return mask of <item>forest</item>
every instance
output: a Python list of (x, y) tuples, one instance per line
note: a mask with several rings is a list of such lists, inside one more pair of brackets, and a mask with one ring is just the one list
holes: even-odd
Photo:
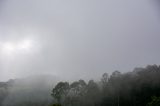
[(70, 82), (60, 82), (57, 84), (53, 90), (52, 95), (57, 101), (56, 100), (57, 103), (62, 105), (63, 106), (160, 106), (160, 98), (158, 98), (160, 95), (160, 66), (154, 65), (149, 65), (145, 68), (135, 68), (132, 72), (122, 73), (118, 71), (114, 71), (110, 76), (106, 73), (105, 72), (102, 76), (101, 81), (97, 82), (93, 80), (91, 80), (87, 83), (83, 80), (76, 81), (70, 84), (68, 83)]
[[(10, 80), (7, 82), (1, 82), (0, 85), (0, 106), (56, 106), (160, 106), (160, 66), (156, 65), (148, 65), (147, 67), (143, 68), (135, 68), (133, 71), (129, 72), (122, 73), (118, 71), (114, 71), (111, 75), (104, 73), (99, 81), (92, 80), (86, 81), (82, 79), (75, 81), (70, 82), (64, 81), (58, 81), (52, 82), (54, 86), (46, 87), (47, 86), (45, 83), (44, 87), (41, 86), (43, 81), (41, 80), (38, 87), (37, 85), (33, 87), (32, 86), (32, 90), (29, 88), (31, 85), (24, 86), (25, 82), (21, 81), (23, 83), (20, 88), (19, 84), (14, 84), (18, 81), (16, 80)], [(15, 88), (16, 85), (16, 90), (11, 88)], [(23, 90), (22, 88), (23, 85)]]
[(160, 0), (0, 0), (0, 106), (160, 106), (160, 23)]

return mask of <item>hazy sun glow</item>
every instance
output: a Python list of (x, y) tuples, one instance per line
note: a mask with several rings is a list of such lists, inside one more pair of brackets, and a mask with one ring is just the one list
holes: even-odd
[(32, 41), (30, 40), (26, 40), (18, 44), (18, 47), (19, 49), (28, 50), (32, 47)]
[(14, 44), (10, 43), (6, 42), (8, 43), (4, 43), (2, 46), (2, 51), (7, 54), (12, 53), (16, 48), (16, 46)]
[(16, 52), (16, 53), (19, 52), (23, 52), (21, 51), (25, 52), (30, 51), (33, 45), (32, 41), (30, 40), (24, 40), (20, 42), (9, 42), (1, 43), (1, 49), (4, 54), (12, 54)]

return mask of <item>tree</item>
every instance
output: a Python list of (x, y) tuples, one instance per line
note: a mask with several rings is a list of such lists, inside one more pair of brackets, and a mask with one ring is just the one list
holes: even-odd
[(102, 76), (101, 80), (103, 88), (105, 88), (106, 87), (108, 82), (109, 76), (107, 73), (104, 73)]
[(62, 104), (69, 91), (69, 83), (67, 82), (59, 82), (55, 87), (52, 92), (52, 96), (56, 99), (59, 104)]
[(80, 104), (83, 103), (84, 96), (86, 92), (85, 89), (86, 91), (86, 87), (87, 85), (84, 80), (81, 80), (73, 82), (70, 86), (69, 99), (70, 97), (69, 101), (70, 99), (70, 104), (73, 106), (77, 105), (76, 106), (82, 105)]
[(86, 85), (87, 85), (84, 80), (81, 80), (73, 82), (70, 86), (70, 88), (72, 91), (75, 97), (76, 96), (82, 96), (84, 92)]
[(146, 105), (148, 106), (160, 106), (160, 97), (153, 96), (152, 99), (153, 100)]
[(86, 96), (85, 94), (86, 101), (85, 99), (86, 105), (87, 106), (98, 106), (101, 98), (100, 91), (99, 87), (98, 87), (97, 83), (94, 82), (94, 80), (90, 80), (88, 83), (86, 90)]

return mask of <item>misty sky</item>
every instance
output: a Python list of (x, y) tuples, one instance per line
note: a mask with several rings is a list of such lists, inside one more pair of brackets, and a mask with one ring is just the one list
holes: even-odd
[(11, 78), (17, 78), (42, 74), (49, 74), (54, 75), (68, 79), (81, 78), (96, 78), (101, 76), (105, 72), (111, 73), (116, 70), (124, 72), (130, 71), (137, 67), (143, 67), (149, 64), (160, 64), (160, 17), (158, 5), (154, 0), (0, 0), (0, 80), (7, 80)]

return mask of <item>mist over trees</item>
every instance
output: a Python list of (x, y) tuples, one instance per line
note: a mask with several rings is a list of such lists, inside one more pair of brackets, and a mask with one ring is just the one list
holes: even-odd
[(53, 88), (52, 95), (55, 100), (55, 104), (60, 104), (63, 106), (158, 106), (159, 101), (158, 97), (160, 96), (160, 66), (154, 65), (149, 65), (145, 68), (135, 68), (132, 72), (122, 73), (118, 71), (114, 71), (110, 76), (106, 73), (105, 72), (102, 76), (101, 81), (96, 82), (93, 80), (91, 80), (87, 83), (83, 80), (76, 81), (72, 83), (66, 82), (60, 82)]
[(54, 76), (45, 75), (42, 75), (38, 76), (33, 76), (21, 79), (17, 79), (11, 80), (7, 82), (2, 82), (2, 83), (0, 87), (0, 106), (47, 106), (53, 102), (53, 100), (51, 96), (51, 92), (52, 88), (57, 82), (58, 78)]
[(104, 73), (99, 81), (90, 80), (86, 81), (82, 79), (75, 81), (70, 82), (57, 80), (55, 77), (44, 76), (40, 76), (37, 78), (29, 77), (25, 79), (20, 79), (10, 80), (6, 82), (0, 82), (0, 106), (61, 106), (117, 106), (159, 106), (160, 102), (160, 66), (156, 65), (149, 65), (144, 68), (136, 68), (131, 72), (122, 73), (118, 71), (114, 71), (111, 75)]

